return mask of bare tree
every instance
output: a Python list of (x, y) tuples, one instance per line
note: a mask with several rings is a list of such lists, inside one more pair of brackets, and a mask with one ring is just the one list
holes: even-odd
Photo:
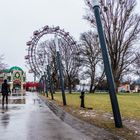
[[(72, 92), (72, 88), (74, 88), (79, 81), (78, 79), (78, 75), (80, 62), (78, 58), (79, 58), (78, 52), (78, 48), (76, 46), (70, 45), (63, 39), (61, 38), (59, 38), (59, 42), (60, 52), (62, 64), (61, 64), (63, 69), (63, 73), (65, 85), (66, 88), (67, 86), (70, 94)], [(56, 49), (56, 48), (54, 40), (50, 40), (52, 41), (46, 41), (46, 47), (48, 48), (47, 52), (49, 57), (50, 65), (51, 67), (52, 79), (55, 84), (55, 88), (56, 86), (57, 90), (60, 85), (59, 84), (59, 79), (58, 81), (59, 75), (57, 66)]]
[(5, 55), (0, 55), (0, 71), (5, 69), (7, 66), (4, 62), (3, 64), (4, 56)]
[(53, 82), (55, 89), (59, 89), (60, 85), (59, 81), (58, 70), (56, 56), (56, 48), (54, 40), (53, 40), (49, 42), (48, 43), (48, 48), (49, 46), (48, 51), (49, 55), (48, 53), (50, 63), (51, 71), (52, 82)]
[(76, 45), (67, 45), (69, 44), (64, 41), (66, 40), (61, 39), (59, 42), (61, 49), (62, 62), (63, 68), (65, 79), (66, 86), (68, 87), (69, 93), (72, 93), (72, 87), (73, 89), (76, 85), (77, 84), (79, 83), (78, 77), (79, 67), (80, 69), (79, 53), (78, 46)]
[(99, 47), (98, 37), (99, 36), (91, 31), (88, 32), (82, 33), (80, 37), (80, 38), (82, 45), (80, 51), (82, 64), (84, 64), (81, 66), (85, 67), (84, 74), (85, 75), (90, 78), (90, 91), (89, 91), (90, 93), (94, 92), (97, 86), (99, 81), (101, 81), (104, 77), (103, 70), (101, 71), (101, 75), (99, 75), (99, 63), (101, 66), (102, 59), (101, 55), (101, 51)]
[[(123, 75), (128, 73), (131, 69), (130, 65), (134, 62), (135, 59), (134, 54), (135, 49), (134, 51), (135, 42), (138, 41), (138, 36), (140, 32), (140, 16), (137, 14), (135, 14), (134, 9), (136, 5), (136, 0), (100, 0), (100, 9), (101, 17), (103, 24), (106, 40), (107, 45), (109, 52), (111, 63), (113, 73), (116, 84), (118, 86)], [(85, 0), (88, 9), (86, 15), (83, 17), (91, 24), (93, 28), (96, 28), (96, 24), (94, 15), (93, 10), (93, 3), (89, 0)]]
[(136, 59), (134, 64), (135, 68), (135, 74), (138, 75), (139, 79), (140, 77), (140, 52), (136, 53)]
[(47, 40), (42, 42), (38, 45), (36, 53), (37, 55), (37, 63), (39, 66), (42, 72), (45, 70), (47, 74), (47, 66), (46, 62), (48, 62), (50, 66), (50, 70), (52, 83), (52, 87), (56, 89), (59, 89), (60, 86), (59, 83), (57, 71), (56, 55), (56, 49), (55, 45), (54, 40)]

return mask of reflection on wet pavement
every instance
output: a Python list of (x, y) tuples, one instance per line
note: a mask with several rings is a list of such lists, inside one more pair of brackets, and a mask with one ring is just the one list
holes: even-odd
[[(8, 104), (25, 104), (26, 102), (25, 98), (20, 98), (22, 99), (16, 98), (15, 99), (12, 97), (11, 96), (9, 100), (8, 98)], [(0, 103), (1, 105), (2, 101), (0, 98)]]
[[(36, 93), (27, 93), (26, 96), (12, 97), (10, 97), (8, 106), (5, 105), (3, 108), (1, 104), (0, 107), (0, 140), (92, 140), (92, 138), (83, 134), (70, 126), (59, 119), (45, 104), (37, 95)], [(62, 114), (62, 119), (65, 118)]]
[(10, 115), (6, 113), (7, 114), (5, 114), (1, 117), (1, 121), (4, 128), (5, 126), (5, 129), (8, 125), (10, 120)]

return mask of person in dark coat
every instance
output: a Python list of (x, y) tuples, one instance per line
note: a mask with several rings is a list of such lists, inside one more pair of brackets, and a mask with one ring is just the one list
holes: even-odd
[(10, 93), (10, 89), (6, 79), (5, 79), (3, 84), (2, 85), (2, 90), (1, 88), (2, 96), (2, 104), (4, 107), (4, 101), (6, 97), (6, 104), (8, 104), (8, 93)]

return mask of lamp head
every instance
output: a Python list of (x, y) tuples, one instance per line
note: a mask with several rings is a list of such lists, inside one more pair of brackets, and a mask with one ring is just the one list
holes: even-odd
[(93, 7), (98, 6), (99, 6), (99, 0), (92, 0), (93, 6)]

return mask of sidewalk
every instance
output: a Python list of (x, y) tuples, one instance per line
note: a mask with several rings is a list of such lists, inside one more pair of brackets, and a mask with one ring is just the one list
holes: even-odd
[(47, 106), (63, 121), (69, 125), (73, 128), (88, 136), (92, 137), (93, 140), (122, 140), (124, 139), (118, 136), (116, 136), (108, 132), (102, 128), (99, 128), (93, 125), (91, 125), (81, 120), (80, 120), (65, 112), (53, 103), (45, 98), (41, 96), (38, 97), (40, 97), (42, 101), (44, 101)]
[[(46, 106), (44, 102), (42, 102), (39, 98), (36, 93), (27, 93), (26, 96), (22, 97), (21, 96), (17, 97), (16, 96), (17, 100), (21, 98), (25, 98), (25, 102), (20, 103), (16, 104), (9, 104), (7, 108), (6, 105), (3, 109), (1, 105), (0, 106), (0, 140), (93, 140), (93, 138), (84, 134), (77, 130), (73, 128), (69, 125), (62, 121)], [(10, 100), (13, 100), (13, 98), (16, 100), (15, 97), (11, 97), (10, 96)]]

